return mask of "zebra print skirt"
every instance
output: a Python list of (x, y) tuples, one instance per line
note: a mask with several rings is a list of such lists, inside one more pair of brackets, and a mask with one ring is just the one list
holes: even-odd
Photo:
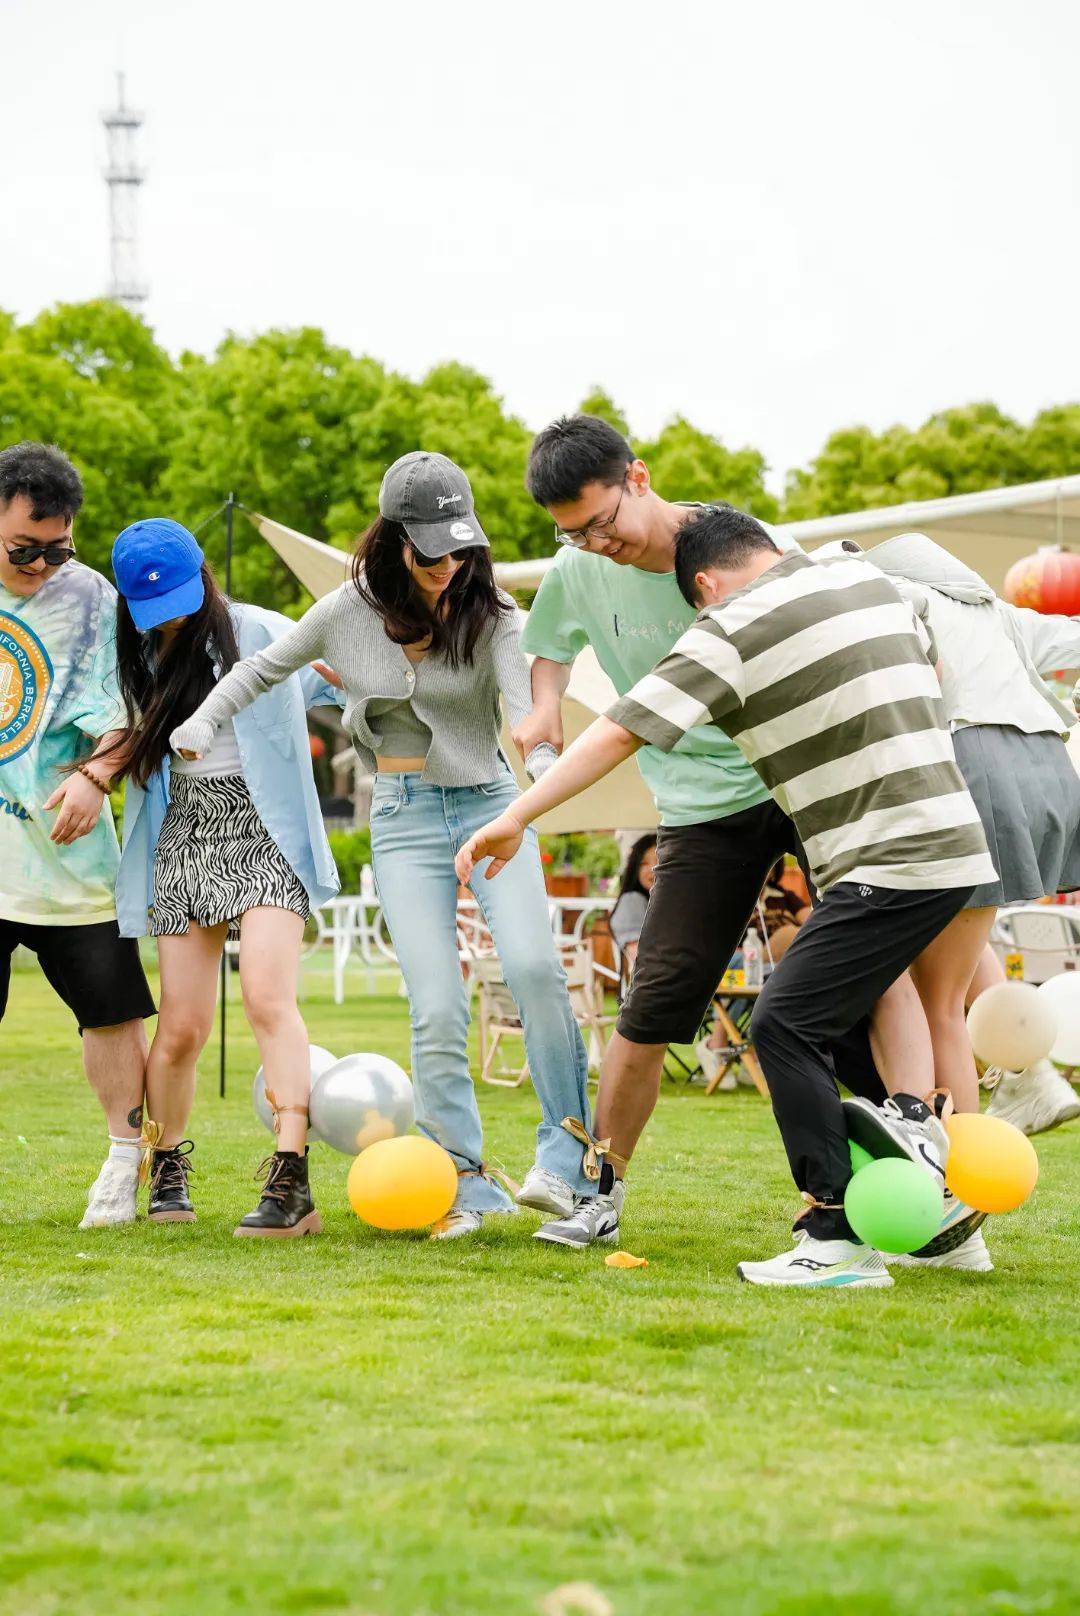
[(308, 894), (257, 814), (242, 775), (196, 777), (174, 772), (170, 785), (170, 801), (157, 845), (154, 868), (154, 902), (148, 929), (152, 936), (185, 935), (191, 921), (204, 928), (228, 922), (234, 935), (241, 916), (254, 907), (277, 907), (298, 913), (306, 922), (309, 912)]

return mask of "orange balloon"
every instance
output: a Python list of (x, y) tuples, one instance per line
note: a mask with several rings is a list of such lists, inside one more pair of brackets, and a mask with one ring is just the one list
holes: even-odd
[(950, 1148), (946, 1169), (946, 1185), (957, 1198), (976, 1210), (990, 1214), (1010, 1211), (1022, 1204), (1033, 1191), (1038, 1175), (1038, 1158), (1030, 1141), (1019, 1129), (1002, 1119), (983, 1114), (954, 1114), (946, 1122)]
[(347, 1191), (350, 1204), (359, 1219), (383, 1230), (419, 1229), (433, 1224), (448, 1213), (457, 1194), (458, 1172), (450, 1155), (435, 1142), (421, 1135), (407, 1135), (371, 1143), (354, 1161), (348, 1174)]

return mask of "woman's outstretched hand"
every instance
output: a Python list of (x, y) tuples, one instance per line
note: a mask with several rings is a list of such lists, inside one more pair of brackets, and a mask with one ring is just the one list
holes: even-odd
[(466, 885), (470, 882), (476, 864), (485, 857), (490, 857), (491, 862), (484, 875), (484, 879), (490, 879), (499, 873), (520, 848), (524, 835), (524, 826), (508, 810), (472, 836), (455, 857), (455, 866), (459, 881)]

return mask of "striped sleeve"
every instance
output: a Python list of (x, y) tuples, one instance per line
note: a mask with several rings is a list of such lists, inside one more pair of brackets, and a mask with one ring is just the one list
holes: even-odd
[(698, 620), (674, 645), (670, 653), (607, 712), (607, 717), (646, 742), (666, 752), (671, 751), (694, 726), (718, 722), (741, 706), (741, 658), (722, 629), (707, 617)]

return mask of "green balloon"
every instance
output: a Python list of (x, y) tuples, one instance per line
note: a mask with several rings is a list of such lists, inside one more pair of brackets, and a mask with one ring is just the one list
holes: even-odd
[(925, 1169), (904, 1158), (882, 1158), (872, 1162), (854, 1174), (847, 1187), (844, 1202), (846, 1216), (857, 1236), (869, 1246), (893, 1254), (913, 1252), (928, 1242), (938, 1232), (943, 1212), (943, 1188)]
[(853, 1174), (858, 1172), (873, 1162), (875, 1158), (866, 1150), (853, 1140), (849, 1140), (849, 1150)]

